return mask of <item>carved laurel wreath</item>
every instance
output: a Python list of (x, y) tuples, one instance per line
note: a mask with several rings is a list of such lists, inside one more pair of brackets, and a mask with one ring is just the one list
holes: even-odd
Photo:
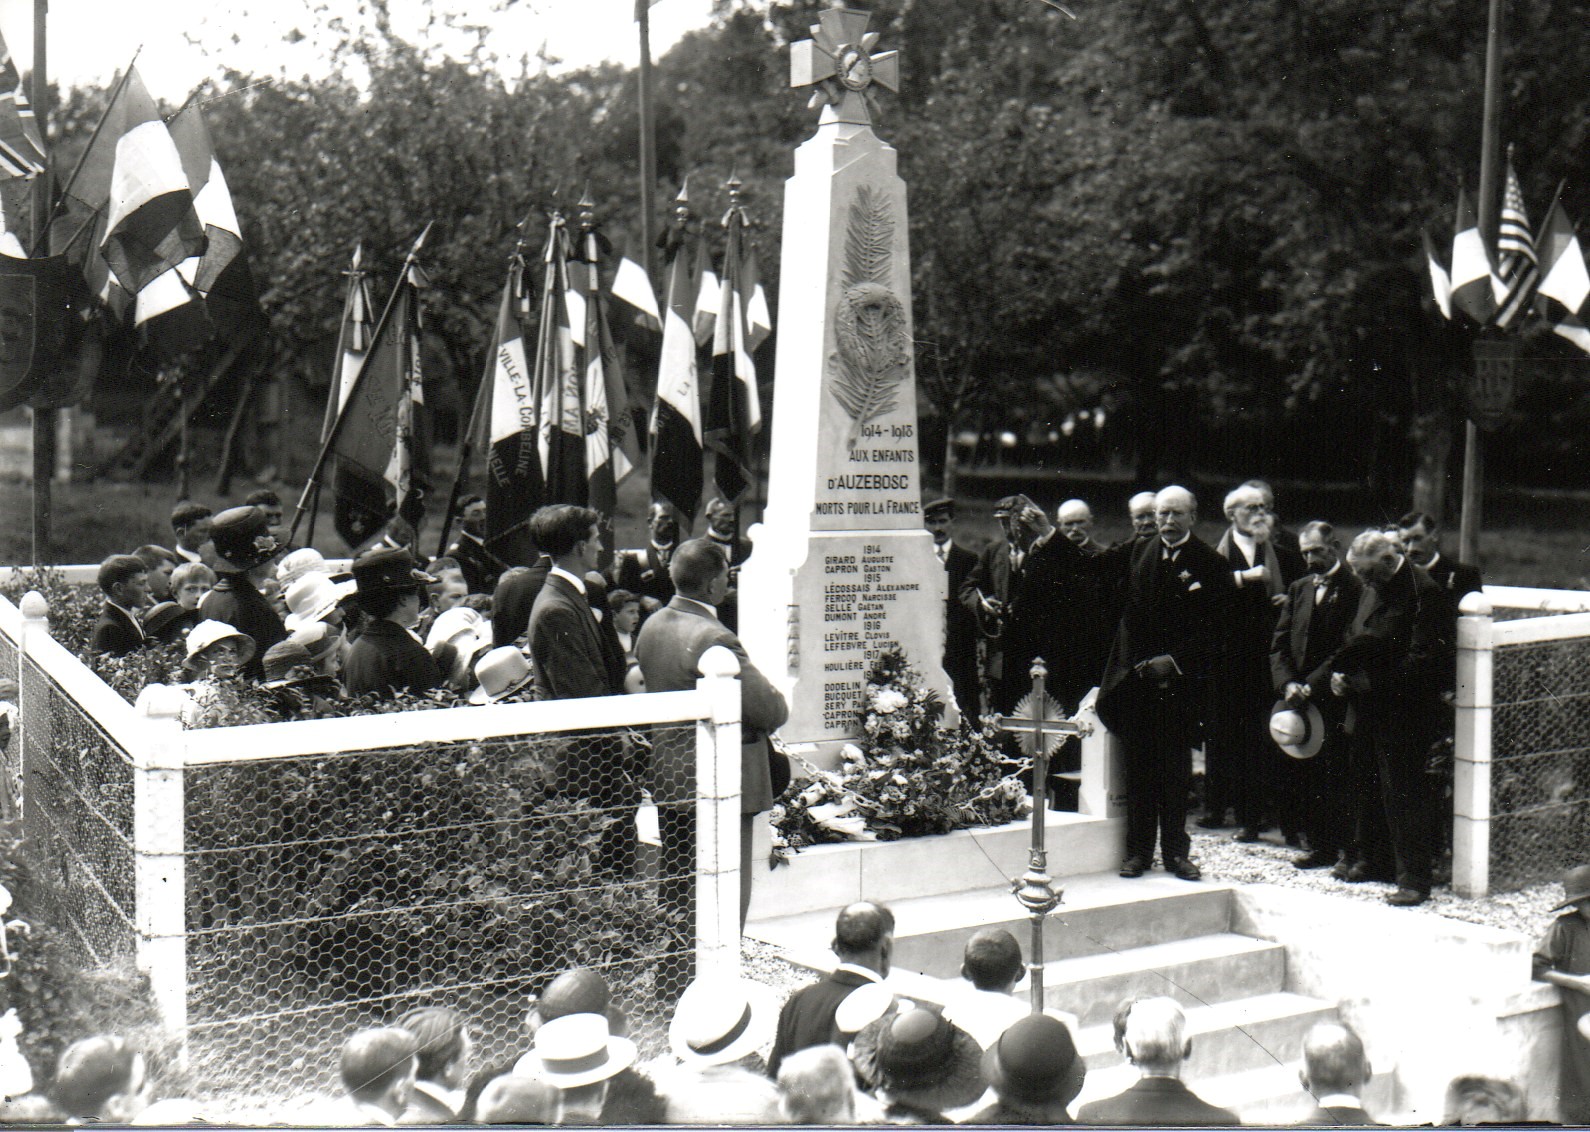
[(899, 389), (908, 374), (911, 356), (904, 305), (889, 285), (894, 226), (891, 198), (869, 186), (861, 186), (851, 206), (847, 232), (842, 290), (835, 309), (836, 350), (829, 358), (830, 390), (853, 421), (847, 443), (853, 448), (860, 439), (863, 426), (899, 406)]

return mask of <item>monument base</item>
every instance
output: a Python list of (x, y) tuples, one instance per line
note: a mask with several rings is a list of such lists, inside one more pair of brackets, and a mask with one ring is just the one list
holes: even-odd
[(947, 576), (936, 555), (931, 535), (926, 530), (812, 531), (802, 522), (790, 523), (771, 519), (750, 529), (754, 551), (740, 571), (740, 638), (761, 671), (784, 693), (792, 709), (779, 734), (782, 741), (821, 766), (837, 760), (837, 750), (860, 733), (854, 719), (868, 671), (884, 652), (898, 650), (947, 706), (946, 722), (960, 721), (951, 689), (942, 667)]

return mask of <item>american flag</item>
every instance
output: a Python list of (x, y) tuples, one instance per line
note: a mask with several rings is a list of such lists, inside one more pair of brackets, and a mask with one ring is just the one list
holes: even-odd
[(35, 117), (24, 91), (22, 79), (4, 42), (0, 39), (0, 176), (7, 178), (29, 178), (44, 171), (45, 156)]
[(1494, 322), (1498, 328), (1509, 329), (1526, 313), (1539, 281), (1539, 265), (1516, 172), (1509, 159), (1497, 237), (1498, 264), (1495, 285), (1498, 310)]

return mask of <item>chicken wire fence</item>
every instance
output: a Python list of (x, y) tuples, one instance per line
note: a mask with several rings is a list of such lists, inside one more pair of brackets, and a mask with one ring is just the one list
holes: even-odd
[(1563, 869), (1582, 862), (1590, 842), (1590, 639), (1576, 638), (1498, 645), (1493, 650), (1492, 718), (1491, 722), (1490, 885), (1496, 891), (1512, 890), (1559, 877)]

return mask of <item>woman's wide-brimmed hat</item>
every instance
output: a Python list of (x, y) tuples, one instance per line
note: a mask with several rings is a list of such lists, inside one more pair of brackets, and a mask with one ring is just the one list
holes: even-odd
[(224, 641), (234, 641), (238, 651), (240, 664), (246, 664), (254, 657), (257, 647), (253, 637), (239, 631), (230, 624), (211, 619), (202, 621), (190, 631), (186, 641), (186, 657), (190, 662), (211, 647)]
[(226, 509), (213, 517), (211, 538), (219, 566), (223, 571), (241, 573), (252, 569), (274, 557), (281, 549), (280, 543), (270, 530), (264, 510), (254, 505)]
[(885, 1016), (860, 1031), (852, 1047), (852, 1058), (861, 1074), (888, 1092), (890, 1098), (905, 1105), (937, 1112), (965, 1106), (977, 1100), (986, 1091), (982, 1071), (982, 1049), (973, 1037), (935, 1011), (921, 1008)]

